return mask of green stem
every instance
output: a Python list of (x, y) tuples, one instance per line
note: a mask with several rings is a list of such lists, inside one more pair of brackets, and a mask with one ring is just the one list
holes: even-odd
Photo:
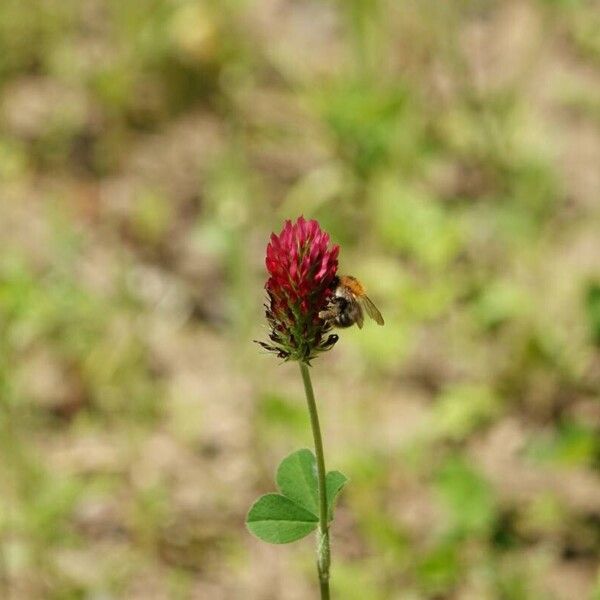
[(329, 585), (330, 552), (328, 516), (326, 489), (326, 476), (323, 445), (317, 409), (308, 365), (299, 361), (300, 369), (304, 385), (313, 434), (317, 467), (319, 503), (319, 529), (317, 539), (317, 565), (320, 584), (321, 600), (329, 600), (330, 596)]

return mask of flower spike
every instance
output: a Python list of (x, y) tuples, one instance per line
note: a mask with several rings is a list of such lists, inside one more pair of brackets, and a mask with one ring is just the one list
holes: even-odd
[(338, 336), (330, 333), (331, 325), (320, 318), (318, 313), (324, 310), (334, 289), (338, 264), (339, 245), (330, 246), (330, 236), (320, 228), (316, 220), (305, 220), (301, 215), (296, 222), (286, 221), (283, 229), (279, 235), (273, 233), (267, 246), (265, 261), (269, 277), (265, 287), (268, 298), (265, 315), (270, 328), (269, 342), (257, 342), (264, 348), (285, 360), (296, 360), (308, 363), (321, 352), (331, 349), (338, 340)]

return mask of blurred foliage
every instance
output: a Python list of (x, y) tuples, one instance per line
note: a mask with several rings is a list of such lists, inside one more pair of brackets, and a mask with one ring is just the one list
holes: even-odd
[(272, 489), (270, 474), (281, 456), (311, 443), (296, 369), (265, 358), (250, 340), (262, 337), (263, 251), (270, 232), (300, 214), (318, 219), (341, 247), (341, 269), (362, 279), (386, 318), (386, 327), (344, 331), (336, 348), (316, 365), (314, 377), (326, 435), (328, 467), (349, 474), (334, 529), (333, 587), (336, 599), (600, 599), (600, 244), (600, 86), (600, 11), (596, 0), (458, 1), (296, 0), (117, 0), (4, 0), (0, 8), (0, 463), (0, 599), (153, 598), (314, 598), (310, 543), (273, 550), (250, 539), (242, 524), (253, 497)]

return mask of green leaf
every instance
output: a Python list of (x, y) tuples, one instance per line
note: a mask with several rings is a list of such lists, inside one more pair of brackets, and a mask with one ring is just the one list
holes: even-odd
[(275, 544), (285, 544), (301, 539), (310, 533), (317, 527), (318, 521), (317, 516), (306, 510), (290, 499), (278, 494), (268, 494), (259, 498), (250, 509), (246, 521), (248, 529), (257, 537), (264, 541)]
[(333, 520), (334, 507), (335, 501), (341, 490), (348, 481), (348, 478), (339, 471), (329, 471), (326, 476), (326, 488), (328, 511), (328, 520), (331, 521)]
[[(291, 454), (282, 461), (277, 470), (276, 481), (281, 494), (267, 494), (258, 499), (249, 511), (246, 521), (249, 531), (264, 541), (279, 544), (295, 541), (307, 535), (317, 527), (319, 519), (319, 499), (316, 460), (314, 455), (309, 449), (302, 449)], [(329, 522), (333, 519), (334, 505), (336, 498), (347, 481), (346, 477), (338, 471), (332, 471), (326, 474), (326, 491)]]
[(316, 466), (316, 461), (315, 457), (311, 451), (307, 449), (302, 449), (290, 454), (287, 458), (283, 459), (278, 468), (276, 478), (276, 482), (281, 493), (315, 515), (318, 515), (318, 490)]
[[(319, 511), (318, 485), (316, 459), (313, 453), (307, 449), (301, 449), (291, 454), (280, 463), (277, 473), (276, 480), (281, 493), (318, 517)], [(340, 471), (330, 471), (326, 476), (326, 489), (328, 509), (328, 519), (332, 521), (334, 503), (340, 491), (348, 480)]]

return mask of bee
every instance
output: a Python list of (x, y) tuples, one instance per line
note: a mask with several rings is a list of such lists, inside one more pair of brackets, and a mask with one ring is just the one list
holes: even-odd
[(356, 323), (361, 329), (365, 320), (363, 310), (378, 324), (384, 326), (384, 320), (380, 312), (365, 292), (364, 286), (353, 276), (340, 276), (334, 280), (335, 291), (326, 309), (319, 312), (319, 318), (329, 322), (340, 328), (347, 328)]

